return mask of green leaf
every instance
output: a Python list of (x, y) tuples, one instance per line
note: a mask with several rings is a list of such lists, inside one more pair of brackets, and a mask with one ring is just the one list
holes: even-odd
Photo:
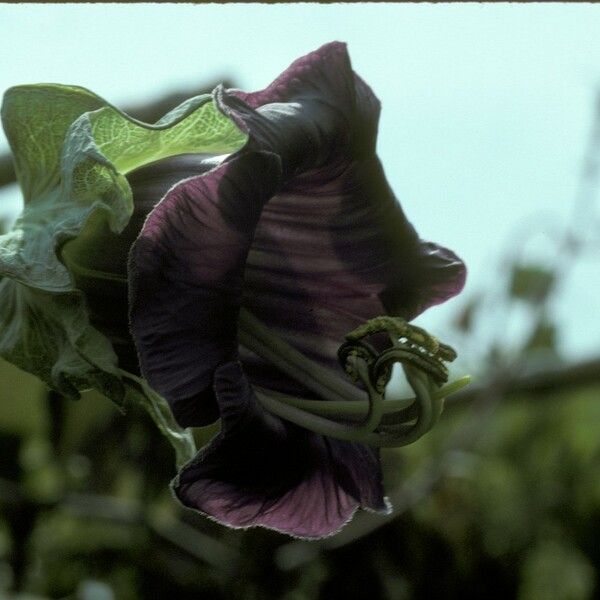
[[(68, 270), (58, 258), (62, 245), (78, 236), (90, 218), (105, 220), (112, 231), (117, 234), (127, 225), (133, 210), (131, 190), (124, 176), (131, 170), (161, 158), (184, 153), (204, 153), (223, 154), (238, 150), (246, 141), (246, 136), (216, 108), (209, 95), (196, 96), (178, 106), (153, 125), (136, 121), (87, 90), (78, 87), (54, 85), (37, 85), (12, 88), (6, 93), (2, 110), (2, 121), (14, 155), (17, 173), (25, 199), (24, 211), (10, 232), (0, 237), (0, 347), (0, 355), (21, 368), (38, 376), (50, 387), (70, 397), (78, 397), (80, 391), (93, 388), (120, 404), (132, 395), (130, 378), (125, 386), (110, 341), (91, 326), (83, 294), (78, 293)], [(180, 435), (157, 407), (160, 401), (139, 390), (134, 393), (145, 397), (144, 402), (162, 424), (161, 429), (171, 437)]]

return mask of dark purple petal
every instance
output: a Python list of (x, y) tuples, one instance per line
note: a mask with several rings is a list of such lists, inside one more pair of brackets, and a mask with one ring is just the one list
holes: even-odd
[(454, 252), (437, 244), (421, 240), (413, 259), (416, 267), (410, 271), (412, 285), (408, 286), (393, 282), (381, 294), (381, 299), (388, 313), (404, 316), (408, 321), (417, 316), (428, 308), (442, 303), (456, 295), (463, 289), (466, 278), (466, 269), (464, 264)]
[[(336, 351), (345, 334), (366, 320), (385, 312), (411, 319), (429, 306), (443, 301), (461, 290), (464, 280), (464, 264), (449, 250), (419, 240), (388, 188), (377, 160), (354, 162), (331, 183), (324, 185), (306, 184), (306, 191), (286, 187), (264, 207), (246, 265), (243, 305), (304, 354), (332, 369), (340, 369), (336, 360)], [(249, 378), (261, 385), (292, 393), (301, 392), (258, 359), (251, 362), (248, 356)]]
[[(137, 254), (132, 257), (133, 269), (145, 274), (132, 278), (152, 290), (135, 290), (131, 317), (144, 372), (151, 382), (173, 404), (189, 404), (210, 385), (210, 372), (223, 357), (232, 357), (235, 339), (232, 321), (240, 302), (279, 335), (322, 365), (338, 370), (336, 351), (346, 332), (373, 316), (387, 312), (410, 319), (430, 305), (438, 303), (460, 291), (464, 282), (464, 265), (452, 252), (419, 239), (390, 189), (374, 151), (380, 104), (366, 84), (352, 72), (344, 44), (332, 43), (297, 61), (267, 89), (253, 94), (217, 89), (215, 98), (221, 109), (249, 133), (248, 146), (230, 162), (228, 191), (219, 188), (221, 171), (206, 174), (204, 184), (184, 182), (150, 215), (138, 245), (161, 266), (160, 275), (156, 268), (137, 264)], [(242, 354), (251, 381), (273, 389), (306, 395), (301, 386), (249, 352)], [(256, 152), (266, 151), (279, 157), (282, 173), (271, 170), (256, 171), (251, 163)], [(229, 228), (244, 229), (247, 236), (230, 238), (234, 244), (205, 233)], [(197, 324), (202, 316), (220, 324), (220, 337), (188, 322), (192, 317)], [(194, 261), (211, 261), (217, 243), (222, 254), (213, 267), (193, 268)], [(235, 281), (222, 277), (222, 260), (234, 261)], [(259, 178), (271, 197), (254, 198)], [(192, 205), (204, 215), (202, 224), (187, 216)], [(161, 230), (168, 240), (157, 241), (152, 230)], [(243, 216), (252, 206), (258, 208), (250, 221)], [(186, 269), (185, 286), (173, 282)], [(203, 203), (219, 210), (202, 210)], [(170, 321), (165, 314), (180, 314)]]
[[(264, 207), (246, 265), (243, 305), (299, 350), (324, 365), (337, 371), (336, 350), (346, 332), (377, 314), (390, 313), (411, 320), (428, 307), (442, 302), (458, 293), (464, 285), (466, 271), (461, 260), (449, 250), (420, 239), (408, 221), (387, 182), (374, 150), (380, 106), (369, 87), (352, 72), (345, 46), (334, 42), (298, 60), (267, 89), (251, 94), (218, 91), (217, 100), (223, 110), (250, 134), (249, 147), (269, 150), (282, 158), (284, 181), (279, 193)], [(253, 354), (242, 354), (251, 380), (267, 387), (304, 395), (303, 390)]]
[(220, 364), (237, 357), (237, 321), (241, 298), (245, 260), (263, 204), (271, 197), (279, 183), (279, 160), (273, 155), (262, 153), (247, 153), (217, 167), (204, 175), (189, 179), (171, 190), (150, 215), (139, 238), (131, 249), (129, 278), (131, 329), (137, 345), (142, 373), (153, 387), (170, 402), (176, 418), (183, 426), (206, 424), (217, 419), (216, 408), (210, 391), (214, 369)]
[(221, 416), (221, 433), (190, 463), (184, 467), (174, 482), (173, 489), (183, 504), (206, 513), (220, 522), (235, 527), (263, 526), (302, 537), (317, 538), (332, 534), (344, 525), (359, 506), (386, 512), (387, 506), (384, 498), (377, 451), (358, 444), (345, 443), (316, 436), (266, 412), (259, 405), (238, 362), (221, 365), (215, 372), (214, 386)]

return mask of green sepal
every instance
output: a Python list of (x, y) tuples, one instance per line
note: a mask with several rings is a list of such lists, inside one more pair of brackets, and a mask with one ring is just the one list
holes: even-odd
[(72, 123), (83, 113), (99, 109), (105, 102), (87, 89), (74, 86), (40, 84), (14, 87), (5, 92), (1, 110), (2, 124), (12, 150), (16, 173), (26, 205), (33, 199), (38, 199), (59, 184), (61, 152), (66, 134)]
[(57, 257), (56, 250), (67, 241), (77, 236), (92, 213), (100, 211), (113, 232), (118, 233), (126, 226), (133, 211), (131, 190), (124, 176), (131, 170), (165, 157), (187, 153), (230, 153), (240, 148), (247, 139), (233, 123), (219, 112), (209, 94), (193, 97), (174, 109), (153, 125), (139, 122), (82, 88), (52, 85), (12, 87), (5, 95), (2, 111), (2, 122), (12, 149), (18, 176), (25, 197), (25, 208), (12, 231), (0, 237), (0, 273), (33, 287), (54, 292), (72, 291), (73, 285), (67, 270)]
[(31, 288), (5, 277), (0, 283), (0, 355), (18, 367), (37, 376), (51, 388), (69, 398), (78, 399), (81, 391), (91, 388), (98, 390), (119, 405), (123, 403), (125, 391), (117, 365), (117, 360), (111, 344), (106, 338), (90, 325), (84, 301), (78, 292), (56, 294)]
[(129, 399), (145, 406), (182, 457), (185, 453), (181, 446), (181, 429), (167, 419), (164, 402), (120, 371), (115, 353), (109, 340), (90, 325), (85, 299), (76, 289), (69, 271), (59, 258), (61, 246), (79, 235), (90, 218), (103, 220), (115, 234), (125, 229), (133, 210), (132, 193), (125, 176), (131, 170), (165, 157), (188, 153), (226, 154), (238, 150), (248, 139), (232, 122), (218, 111), (210, 95), (197, 96), (179, 105), (153, 125), (142, 123), (128, 116), (88, 90), (72, 86), (42, 84), (12, 88), (6, 92), (1, 112), (3, 125), (13, 153), (17, 176), (23, 192), (25, 207), (12, 230), (0, 238), (0, 355), (21, 368), (39, 377), (51, 388), (69, 397), (77, 398), (80, 391), (93, 388), (121, 405)]

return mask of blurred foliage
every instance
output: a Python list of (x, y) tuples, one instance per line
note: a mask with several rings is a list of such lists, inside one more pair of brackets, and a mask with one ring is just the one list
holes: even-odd
[(513, 297), (535, 304), (548, 298), (554, 284), (555, 278), (553, 271), (539, 266), (531, 265), (516, 265), (513, 267), (510, 286), (510, 292)]
[[(1, 362), (0, 442), (5, 459), (0, 467), (0, 597), (108, 599), (167, 598), (322, 600), (376, 598), (398, 600), (416, 598), (497, 598), (586, 600), (598, 596), (600, 500), (599, 386), (533, 399), (524, 396), (507, 399), (496, 412), (476, 450), (455, 452), (448, 470), (434, 491), (422, 502), (372, 534), (336, 550), (323, 551), (291, 568), (282, 568), (281, 556), (290, 539), (267, 530), (230, 531), (174, 505), (166, 489), (175, 468), (172, 451), (143, 412), (118, 413), (110, 402), (92, 393), (76, 403), (49, 396), (35, 379)], [(443, 451), (444, 442), (464, 417), (464, 409), (451, 409), (433, 433), (409, 448), (384, 453), (383, 461), (388, 487), (393, 489)], [(185, 536), (168, 530), (175, 522), (188, 525), (189, 545), (181, 543)], [(220, 544), (229, 549), (219, 558)]]

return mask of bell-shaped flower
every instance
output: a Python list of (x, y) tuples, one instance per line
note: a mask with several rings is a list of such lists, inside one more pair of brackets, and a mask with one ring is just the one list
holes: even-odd
[[(16, 324), (11, 346), (1, 339), (2, 354), (62, 391), (93, 386), (115, 397), (121, 385), (142, 387), (158, 420), (176, 441), (185, 435), (167, 420), (161, 400), (166, 399), (179, 426), (204, 426), (221, 418), (221, 432), (181, 469), (172, 486), (179, 501), (233, 527), (260, 525), (309, 539), (332, 534), (346, 523), (358, 507), (387, 512), (378, 447), (408, 444), (428, 430), (439, 416), (447, 373), (443, 362), (454, 358), (451, 349), (406, 322), (462, 290), (466, 268), (453, 252), (419, 238), (390, 189), (375, 151), (380, 105), (370, 89), (352, 70), (345, 45), (333, 42), (296, 61), (266, 89), (253, 93), (217, 88), (211, 97), (192, 98), (152, 126), (135, 122), (87, 92), (76, 90), (80, 102), (58, 126), (45, 124), (33, 137), (20, 127), (13, 100), (4, 116), (22, 180), (31, 181), (29, 208), (0, 249), (14, 251), (13, 272), (1, 262), (8, 286), (0, 290), (0, 306), (7, 306), (9, 296), (21, 295), (32, 331)], [(33, 369), (27, 351), (40, 334), (49, 295), (62, 306), (49, 319), (64, 341), (48, 343)], [(58, 151), (42, 164), (19, 163), (19, 146), (51, 134)], [(417, 397), (397, 402), (384, 395), (395, 362), (401, 362)], [(31, 96), (33, 89), (69, 96), (75, 88), (41, 87), (12, 92)]]
[[(457, 293), (463, 287), (465, 272), (462, 262), (450, 251), (419, 239), (387, 184), (375, 151), (379, 103), (367, 85), (352, 71), (345, 46), (334, 42), (296, 61), (266, 89), (255, 93), (218, 89), (214, 93), (216, 106), (247, 134), (248, 142), (235, 154), (206, 160), (206, 171), (172, 187), (148, 217), (132, 251), (129, 268), (131, 325), (145, 379), (168, 401), (181, 425), (202, 426), (221, 416), (221, 434), (180, 472), (173, 489), (182, 502), (232, 526), (262, 525), (304, 537), (320, 537), (340, 529), (358, 506), (377, 511), (386, 511), (377, 449), (360, 442), (386, 445), (395, 435), (381, 428), (362, 436), (346, 423), (326, 421), (289, 397), (367, 403), (365, 386), (374, 385), (401, 351), (375, 367), (377, 352), (363, 358), (379, 371), (362, 378), (363, 389), (349, 385), (336, 352), (346, 333), (385, 312), (408, 320)], [(359, 340), (342, 360), (352, 370), (350, 355), (370, 347)], [(389, 330), (390, 321), (364, 335)]]

